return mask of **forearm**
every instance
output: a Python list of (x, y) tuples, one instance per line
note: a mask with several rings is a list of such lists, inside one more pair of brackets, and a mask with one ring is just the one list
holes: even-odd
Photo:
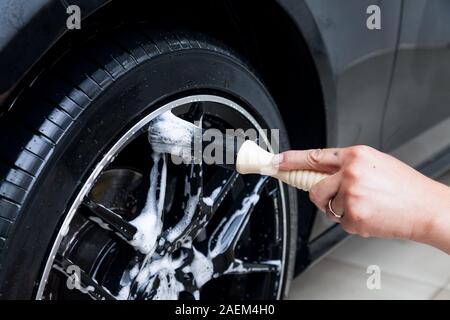
[(412, 240), (424, 243), (438, 248), (450, 255), (450, 188), (438, 182), (432, 181), (431, 189), (429, 194), (423, 196), (424, 203), (427, 207), (424, 211), (423, 219), (417, 222), (416, 232), (415, 233)]

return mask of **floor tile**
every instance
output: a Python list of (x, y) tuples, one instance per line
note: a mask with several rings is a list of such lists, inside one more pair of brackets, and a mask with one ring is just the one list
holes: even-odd
[(429, 246), (409, 241), (397, 240), (378, 239), (372, 238), (366, 239), (354, 236), (346, 241), (329, 255), (329, 258), (338, 261), (359, 266), (365, 269), (370, 265), (376, 265), (380, 267), (382, 272), (410, 279), (419, 281), (439, 287), (444, 287), (447, 283), (450, 277), (450, 256), (443, 252)]
[(366, 269), (349, 265), (325, 258), (294, 280), (291, 289), (289, 299), (429, 299), (433, 297), (439, 289), (436, 287), (411, 280), (382, 273), (380, 278), (381, 288), (378, 290), (369, 290), (366, 284), (367, 280), (370, 275), (366, 273)]
[(443, 289), (445, 290), (441, 290), (437, 295), (432, 298), (435, 300), (450, 300), (450, 290), (449, 290)]

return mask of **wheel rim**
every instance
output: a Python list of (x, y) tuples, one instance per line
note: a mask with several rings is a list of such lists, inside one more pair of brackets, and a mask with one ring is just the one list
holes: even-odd
[[(254, 298), (281, 297), (284, 278), (287, 238), (285, 193), (281, 182), (258, 176), (241, 176), (236, 173), (217, 167), (203, 164), (175, 165), (169, 161), (167, 155), (153, 155), (150, 167), (144, 156), (141, 164), (127, 162), (126, 154), (142, 147), (148, 122), (170, 109), (192, 122), (199, 121), (204, 127), (224, 129), (231, 126), (254, 128), (259, 132), (259, 137), (269, 143), (260, 125), (244, 108), (228, 99), (213, 95), (194, 95), (172, 101), (141, 119), (116, 142), (100, 160), (76, 196), (57, 235), (45, 265), (36, 295), (37, 299), (69, 298), (120, 299), (145, 299)], [(149, 144), (146, 152), (152, 153)], [(150, 211), (157, 214), (141, 214)]]

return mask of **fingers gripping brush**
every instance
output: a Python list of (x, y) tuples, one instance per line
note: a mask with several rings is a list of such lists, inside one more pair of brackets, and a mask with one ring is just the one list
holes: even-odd
[(258, 174), (270, 176), (278, 179), (289, 185), (301, 190), (308, 191), (317, 183), (329, 175), (328, 174), (306, 170), (299, 170), (281, 171), (273, 165), (273, 160), (274, 154), (267, 151), (260, 147), (253, 141), (247, 140), (242, 145), (240, 149), (238, 150), (236, 160), (236, 170), (241, 174)]
[[(254, 141), (241, 139), (240, 137), (224, 135), (222, 139), (217, 139), (212, 142), (205, 138), (205, 131), (199, 127), (174, 115), (172, 112), (168, 111), (152, 120), (149, 125), (148, 132), (148, 137), (154, 152), (162, 153), (166, 153), (196, 162), (205, 161), (209, 164), (213, 163), (231, 169), (236, 170), (241, 174), (258, 174), (270, 176), (278, 179), (289, 185), (305, 191), (310, 191), (311, 187), (329, 175), (314, 171), (302, 170), (281, 171), (273, 164), (274, 153), (268, 152), (259, 146)], [(215, 150), (219, 150), (224, 153), (215, 159), (223, 159), (224, 161), (218, 162), (205, 156), (202, 152), (204, 148), (206, 140), (210, 143), (214, 144)]]

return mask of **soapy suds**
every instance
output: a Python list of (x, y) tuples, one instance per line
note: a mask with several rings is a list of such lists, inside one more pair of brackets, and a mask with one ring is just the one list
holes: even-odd
[[(172, 256), (166, 255), (147, 264), (143, 272), (139, 274), (136, 280), (140, 287), (140, 288), (145, 289), (145, 293), (150, 294), (153, 299), (158, 300), (173, 300), (178, 298), (180, 292), (184, 290), (184, 285), (176, 279), (175, 274), (176, 270), (181, 267), (186, 256), (182, 255), (176, 259), (172, 259)], [(159, 280), (159, 284), (156, 289), (156, 293), (151, 290), (155, 290), (153, 286), (157, 277)]]
[[(140, 270), (137, 263), (127, 274), (126, 280), (121, 281), (122, 288), (116, 298), (122, 300), (136, 297), (129, 297), (131, 286), (134, 282), (138, 291), (144, 292), (153, 299), (168, 300), (178, 299), (180, 292), (185, 290), (184, 286), (176, 277), (176, 272), (183, 264), (187, 256), (183, 255), (175, 259), (169, 255), (163, 256), (153, 256)], [(182, 270), (185, 274), (191, 273), (198, 289), (199, 289), (213, 277), (213, 266), (212, 261), (207, 258), (204, 254), (194, 248), (190, 240), (182, 246), (186, 248), (192, 248), (194, 254), (193, 259), (189, 265), (183, 267)], [(199, 292), (197, 289), (193, 294), (195, 299), (199, 299)], [(157, 278), (159, 279), (159, 284), (156, 290), (153, 286)]]
[[(132, 285), (135, 284), (139, 291), (143, 291), (150, 295), (154, 299), (174, 299), (178, 298), (179, 293), (184, 290), (183, 284), (176, 279), (175, 275), (176, 269), (180, 267), (185, 258), (184, 255), (174, 260), (170, 255), (160, 256), (154, 256), (153, 254), (157, 244), (157, 236), (162, 232), (162, 214), (165, 192), (166, 179), (167, 175), (165, 158), (158, 153), (154, 153), (152, 157), (154, 163), (150, 175), (150, 185), (145, 206), (139, 216), (131, 222), (138, 230), (131, 243), (134, 247), (146, 255), (143, 264), (137, 263), (129, 270), (124, 273), (121, 280), (121, 288), (116, 298), (121, 300), (130, 299), (130, 293)], [(168, 241), (173, 241), (179, 237), (192, 220), (200, 197), (200, 186), (193, 196), (187, 178), (185, 184), (185, 195), (188, 196), (186, 203), (185, 213), (180, 221), (169, 233), (167, 237)], [(213, 271), (204, 271), (199, 268), (208, 265), (203, 262), (207, 259), (198, 251), (194, 255), (194, 260), (190, 269), (193, 274), (199, 277), (199, 283), (203, 284), (207, 275)], [(156, 292), (151, 292), (154, 281), (158, 276), (159, 282)], [(163, 167), (160, 178), (158, 174), (158, 167), (160, 159), (163, 159)], [(157, 192), (158, 180), (160, 180), (160, 194), (157, 202)], [(189, 245), (191, 240), (187, 238)], [(211, 266), (206, 268), (210, 270)], [(196, 261), (203, 261), (200, 263)]]
[[(175, 259), (170, 254), (163, 256), (154, 256), (147, 258), (140, 270), (137, 263), (130, 271), (128, 271), (121, 282), (122, 288), (117, 296), (118, 299), (132, 299), (136, 297), (130, 297), (130, 288), (133, 283), (137, 284), (138, 291), (143, 291), (153, 299), (162, 299), (167, 300), (178, 299), (180, 292), (185, 290), (184, 286), (175, 276), (176, 270), (182, 266), (185, 258), (184, 254)], [(186, 249), (192, 249), (194, 254), (191, 263), (183, 267), (182, 271), (187, 274), (192, 274), (194, 280), (197, 288), (201, 289), (206, 283), (219, 275), (214, 273), (213, 259), (226, 251), (230, 242), (230, 238), (236, 235), (237, 230), (234, 224), (253, 206), (259, 201), (259, 190), (264, 182), (263, 178), (256, 186), (254, 191), (249, 195), (243, 199), (241, 208), (234, 213), (228, 220), (224, 219), (223, 222), (224, 226), (217, 229), (220, 230), (217, 241), (212, 249), (210, 241), (209, 245), (209, 249), (206, 255), (199, 251), (193, 246), (191, 238), (185, 240), (182, 247)], [(225, 273), (243, 273), (256, 270), (246, 268), (241, 260), (235, 260), (235, 262), (229, 266)], [(195, 210), (199, 193), (189, 197), (185, 212), (188, 217), (192, 218), (192, 210)], [(281, 266), (279, 261), (265, 261), (266, 264), (272, 264), (279, 269)], [(172, 237), (176, 238), (184, 229), (180, 227)], [(196, 300), (200, 298), (199, 289), (192, 294)], [(156, 278), (159, 278), (159, 284), (156, 289), (153, 286)], [(212, 192), (216, 197), (219, 192), (220, 187)], [(185, 226), (189, 223), (189, 218), (180, 225)], [(190, 187), (187, 187), (186, 194), (189, 194)], [(151, 239), (148, 235), (146, 238)]]
[(194, 257), (192, 263), (188, 266), (184, 267), (182, 271), (186, 273), (191, 272), (196, 282), (197, 287), (200, 288), (213, 277), (213, 265), (211, 260), (199, 251), (192, 247), (194, 253)]
[(92, 286), (89, 286), (85, 287), (81, 287), (77, 289), (83, 293), (88, 294), (89, 294), (89, 295), (94, 292), (95, 292), (95, 288)]
[(198, 203), (200, 195), (200, 187), (195, 195), (190, 196), (186, 203), (186, 207), (184, 209), (184, 214), (182, 218), (169, 232), (167, 236), (167, 241), (173, 242), (180, 237), (185, 230), (191, 223), (197, 208)]
[[(154, 152), (161, 153), (166, 153), (177, 156), (184, 157), (189, 157), (191, 153), (192, 142), (195, 134), (199, 134), (201, 137), (201, 129), (195, 126), (195, 125), (176, 116), (170, 111), (168, 111), (154, 119), (150, 124), (148, 132), (148, 137)], [(200, 130), (196, 133), (197, 128)]]
[[(219, 225), (216, 231), (219, 230), (220, 234), (216, 236), (215, 231), (210, 239), (209, 244), (210, 256), (213, 258), (223, 253), (228, 249), (227, 246), (231, 239), (231, 237), (236, 236), (235, 232), (238, 232), (237, 227), (238, 226), (234, 224), (239, 224), (239, 219), (246, 217), (242, 217), (248, 212), (248, 210), (258, 202), (260, 197), (258, 192), (261, 187), (265, 181), (264, 179), (261, 179), (255, 187), (253, 192), (242, 200), (242, 207), (238, 210), (231, 216), (229, 220), (223, 220), (222, 223), (224, 226)], [(212, 242), (213, 238), (217, 240), (212, 248)]]
[(216, 200), (218, 195), (219, 195), (221, 190), (222, 190), (223, 186), (216, 188), (211, 194), (209, 197), (204, 197), (203, 200), (204, 203), (209, 206), (212, 206)]
[[(167, 255), (165, 256), (155, 256), (151, 259), (143, 264), (143, 267), (139, 269), (139, 265), (137, 264), (123, 276), (121, 283), (122, 287), (116, 298), (120, 300), (135, 299), (137, 296), (130, 296), (130, 291), (133, 284), (136, 286), (137, 291), (142, 292), (153, 299), (160, 300), (170, 300), (177, 299), (180, 292), (184, 290), (183, 284), (176, 279), (175, 274), (177, 269), (180, 268), (186, 256), (182, 255), (178, 258), (174, 260), (171, 256)], [(152, 287), (157, 277), (159, 282), (157, 288)]]
[[(144, 261), (136, 264), (122, 276), (121, 285), (122, 287), (117, 296), (118, 299), (135, 299), (136, 295), (130, 296), (131, 286), (137, 288), (136, 292), (143, 292), (152, 299), (178, 299), (181, 292), (185, 290), (184, 284), (176, 279), (176, 272), (185, 262), (186, 256), (182, 254), (176, 258), (169, 254), (162, 256), (153, 254), (156, 247), (157, 236), (162, 232), (162, 216), (166, 179), (166, 163), (163, 156), (163, 168), (160, 179), (160, 195), (157, 203), (158, 162), (161, 158), (161, 153), (168, 153), (181, 155), (185, 146), (190, 145), (193, 135), (193, 125), (189, 123), (179, 126), (173, 124), (185, 121), (175, 116), (171, 112), (167, 112), (149, 127), (149, 138), (154, 152), (153, 157), (154, 163), (150, 176), (150, 186), (145, 207), (137, 218), (131, 222), (139, 230), (131, 243), (140, 251), (146, 255)], [(214, 271), (213, 259), (227, 250), (231, 240), (239, 231), (238, 225), (240, 219), (248, 219), (245, 215), (251, 207), (259, 201), (259, 191), (265, 180), (261, 178), (252, 193), (243, 199), (241, 208), (234, 213), (228, 220), (224, 219), (217, 229), (218, 235), (213, 234), (211, 238), (217, 238), (213, 248), (210, 240), (206, 255), (196, 249), (193, 245), (191, 236), (183, 240), (182, 248), (193, 251), (193, 257), (189, 264), (183, 267), (182, 271), (187, 274), (191, 274), (197, 288), (192, 294), (196, 300), (200, 298), (199, 290), (210, 280), (218, 276)], [(178, 239), (192, 222), (201, 194), (201, 188), (191, 191), (191, 185), (186, 177), (184, 194), (187, 198), (182, 219), (168, 233), (167, 240), (172, 242)], [(217, 188), (207, 197), (203, 198), (205, 205), (213, 205), (223, 186)], [(229, 266), (226, 272), (244, 272), (248, 271), (243, 264), (237, 261)], [(158, 136), (164, 138), (154, 140)], [(159, 279), (155, 286), (155, 280)]]
[(122, 276), (120, 283), (121, 288), (119, 292), (116, 297), (119, 300), (127, 300), (129, 297), (130, 292), (133, 281), (137, 276), (140, 270), (139, 267), (139, 263), (136, 263), (131, 269), (126, 271)]
[(104, 229), (109, 231), (113, 231), (112, 230), (108, 224), (106, 223), (100, 218), (92, 216), (90, 216), (89, 219), (94, 222), (99, 226)]
[(173, 242), (181, 236), (182, 234), (192, 222), (192, 220), (195, 214), (201, 193), (201, 186), (198, 186), (194, 193), (191, 187), (191, 184), (188, 178), (189, 177), (185, 177), (184, 190), (184, 194), (187, 199), (185, 207), (183, 208), (184, 214), (180, 221), (170, 230), (166, 237), (169, 242)]
[(251, 272), (266, 271), (267, 269), (264, 265), (271, 266), (277, 269), (277, 271), (280, 271), (281, 267), (281, 261), (277, 260), (270, 260), (260, 261), (261, 267), (246, 267), (243, 261), (235, 258), (235, 262), (229, 266), (227, 270), (223, 273), (225, 274), (238, 273), (243, 273), (251, 271)]
[[(150, 185), (145, 205), (138, 217), (129, 222), (137, 228), (137, 232), (130, 243), (143, 254), (149, 255), (155, 250), (157, 243), (157, 236), (161, 233), (162, 227), (162, 213), (165, 196), (167, 173), (167, 167), (165, 157), (158, 153), (154, 153), (152, 156), (153, 160), (153, 166), (150, 173)], [(158, 167), (161, 159), (163, 163), (160, 177)], [(159, 198), (157, 202), (158, 180), (159, 182)]]

